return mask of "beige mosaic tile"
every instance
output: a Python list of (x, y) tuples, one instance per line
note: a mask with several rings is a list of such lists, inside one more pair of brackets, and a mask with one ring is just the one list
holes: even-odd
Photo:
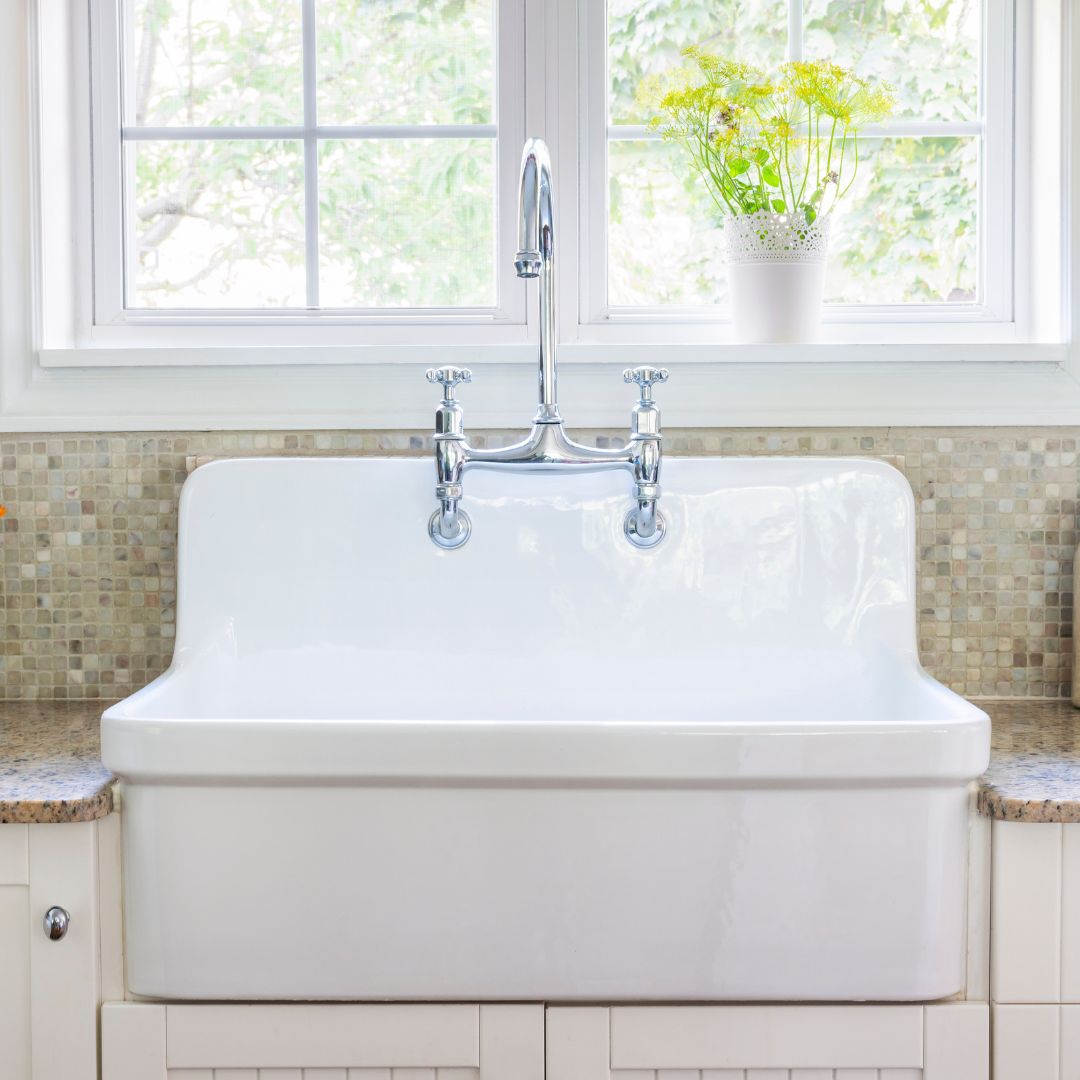
[[(190, 466), (208, 458), (256, 454), (424, 454), (432, 450), (425, 432), (286, 432), (0, 435), (0, 502), (8, 508), (0, 523), (0, 699), (112, 700), (145, 683), (168, 665), (175, 625), (175, 537), (178, 492)], [(677, 454), (861, 455), (887, 458), (907, 473), (918, 503), (919, 644), (924, 664), (940, 680), (967, 696), (1064, 697), (1071, 691), (1072, 566), (1080, 476), (1076, 455), (1080, 429), (889, 429), (667, 430), (667, 451)], [(608, 446), (624, 438), (623, 432), (575, 432), (582, 440)], [(503, 445), (518, 433), (488, 432), (471, 435), (481, 445)]]

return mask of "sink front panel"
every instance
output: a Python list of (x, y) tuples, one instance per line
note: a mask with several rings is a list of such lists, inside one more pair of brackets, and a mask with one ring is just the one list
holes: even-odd
[(962, 989), (968, 798), (964, 786), (854, 789), (742, 790), (497, 786), (299, 787), (143, 786), (124, 786), (127, 970), (130, 989), (139, 995), (194, 999), (635, 1000), (918, 1000), (944, 997)]

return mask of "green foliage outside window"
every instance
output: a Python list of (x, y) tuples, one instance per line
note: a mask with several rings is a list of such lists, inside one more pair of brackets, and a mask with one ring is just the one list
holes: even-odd
[[(343, 307), (489, 305), (495, 297), (495, 167), (493, 139), (329, 140), (318, 148), (321, 304)], [(133, 195), (128, 302), (148, 308), (305, 306), (303, 152), (299, 139), (131, 142), (126, 149)], [(947, 134), (865, 140), (860, 173), (833, 228), (829, 294), (834, 301), (893, 303), (973, 299), (977, 292), (979, 136)], [(320, 124), (470, 124), (495, 122), (493, 0), (317, 0), (317, 100)], [(125, 97), (133, 103), (127, 122), (153, 126), (300, 125), (303, 116), (300, 0), (130, 0), (132, 55), (125, 73)], [(901, 119), (966, 121), (978, 118), (980, 0), (804, 0), (804, 52), (894, 84)], [(614, 304), (723, 303), (725, 287), (711, 197), (662, 141), (625, 140), (609, 144), (609, 294)], [(608, 0), (610, 122), (614, 125), (648, 122), (634, 95), (643, 78), (671, 67), (685, 46), (697, 45), (771, 69), (785, 61), (788, 5), (780, 0)]]

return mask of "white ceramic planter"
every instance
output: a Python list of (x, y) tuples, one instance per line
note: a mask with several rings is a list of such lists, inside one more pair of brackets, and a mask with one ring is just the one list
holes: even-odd
[(725, 226), (728, 278), (730, 287), (736, 340), (743, 343), (797, 343), (815, 341), (819, 338), (827, 256), (829, 221), (827, 217), (809, 226), (801, 216), (760, 212), (756, 214), (729, 218)]

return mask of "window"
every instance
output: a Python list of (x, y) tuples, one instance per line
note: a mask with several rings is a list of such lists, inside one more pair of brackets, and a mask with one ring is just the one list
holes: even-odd
[(649, 131), (635, 92), (645, 76), (678, 63), (681, 48), (694, 43), (773, 71), (786, 59), (827, 58), (893, 84), (897, 92), (897, 109), (888, 124), (863, 130), (857, 183), (834, 216), (826, 294), (829, 320), (844, 322), (1012, 322), (1012, 89), (1013, 11), (1007, 0), (683, 0), (645, 4), (630, 0), (607, 0), (605, 25), (595, 14), (589, 37), (601, 40), (607, 64), (589, 63), (585, 77), (593, 83), (592, 100), (603, 100), (604, 121), (590, 126), (588, 217), (607, 226), (595, 231), (585, 258), (589, 300), (583, 321), (597, 323), (651, 317), (669, 322), (724, 318), (727, 299), (720, 226), (707, 191), (678, 148)]
[[(38, 92), (48, 107), (91, 90), (92, 143), (71, 194), (55, 181), (57, 166), (91, 123), (69, 106), (66, 123), (41, 126), (44, 366), (263, 364), (271, 344), (275, 363), (431, 362), (413, 349), (460, 347), (462, 362), (530, 363), (535, 332), (527, 285), (514, 277), (518, 167), (525, 135), (545, 136), (554, 157), (559, 255), (559, 333), (569, 360), (621, 363), (629, 349), (682, 348), (666, 359), (757, 360), (763, 350), (715, 352), (730, 336), (721, 234), (711, 202), (675, 147), (653, 137), (634, 95), (643, 77), (677, 63), (682, 46), (696, 42), (770, 68), (790, 57), (827, 57), (895, 84), (900, 107), (886, 125), (863, 131), (859, 180), (833, 219), (824, 344), (889, 344), (874, 359), (943, 359), (921, 344), (969, 345), (956, 359), (985, 358), (970, 346), (1001, 345), (995, 359), (1020, 359), (1020, 345), (1062, 342), (1062, 34), (1065, 0), (1036, 5), (998, 0), (87, 0), (86, 41), (65, 23), (68, 0), (36, 0), (44, 57)], [(819, 359), (866, 360), (855, 347)], [(58, 27), (73, 37), (67, 54), (55, 47)]]
[[(102, 117), (95, 147), (95, 319), (107, 323), (170, 318), (354, 316), (520, 320), (520, 291), (499, 255), (514, 197), (507, 169), (500, 183), (500, 154), (520, 154), (522, 112), (512, 76), (523, 49), (521, 0), (243, 0), (117, 0), (96, 4), (96, 97)], [(118, 65), (106, 67), (111, 48), (118, 49)]]

